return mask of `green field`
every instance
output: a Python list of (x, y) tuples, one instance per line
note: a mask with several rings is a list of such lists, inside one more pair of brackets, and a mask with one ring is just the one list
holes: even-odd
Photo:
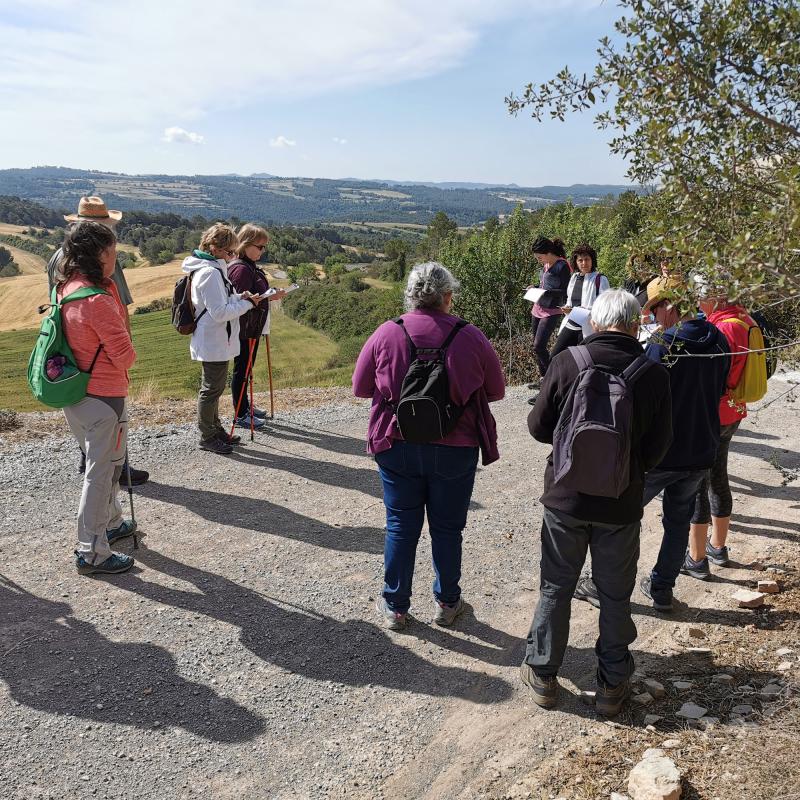
[[(131, 374), (131, 396), (186, 398), (196, 395), (199, 385), (200, 366), (189, 358), (189, 337), (179, 335), (170, 324), (169, 310), (131, 316), (133, 338), (138, 357)], [(353, 365), (342, 365), (337, 361), (338, 345), (324, 335), (292, 320), (274, 308), (270, 340), (275, 388), (342, 385), (349, 384)], [(26, 374), (27, 361), (37, 335), (36, 329), (0, 333), (0, 407), (22, 411), (47, 410), (32, 398), (27, 385)], [(259, 354), (255, 374), (255, 391), (266, 391), (268, 384), (265, 351)]]

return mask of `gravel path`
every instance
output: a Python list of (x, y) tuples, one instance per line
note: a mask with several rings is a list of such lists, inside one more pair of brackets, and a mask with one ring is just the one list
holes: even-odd
[[(463, 590), (473, 609), (451, 632), (432, 627), (430, 542), (421, 541), (410, 632), (397, 635), (381, 629), (373, 609), (382, 571), (383, 509), (378, 475), (363, 447), (367, 407), (344, 403), (280, 414), (268, 430), (227, 459), (200, 452), (191, 424), (136, 429), (130, 437), (134, 463), (151, 471), (151, 482), (135, 491), (136, 512), (144, 537), (133, 572), (110, 579), (78, 578), (70, 558), (79, 488), (74, 443), (61, 433), (19, 445), (7, 436), (0, 446), (0, 792), (4, 798), (410, 798), (503, 797), (520, 776), (582, 736), (605, 728), (572, 693), (555, 713), (539, 712), (517, 680), (523, 640), (536, 599), (542, 465), (547, 449), (527, 436), (525, 392), (515, 388), (495, 409), (501, 436), (502, 462), (479, 471), (465, 540)], [(733, 548), (738, 561), (780, 556), (798, 527), (798, 416), (791, 398), (782, 398), (748, 421), (731, 448), (739, 525), (734, 527)], [(697, 608), (717, 609), (719, 624), (742, 625), (750, 613), (731, 608), (728, 583), (702, 584), (683, 578), (677, 594), (685, 605), (667, 624), (634, 597), (640, 649), (651, 670), (669, 669), (665, 633), (697, 617)], [(596, 611), (576, 602), (563, 684), (571, 691), (593, 687)], [(640, 570), (649, 569), (661, 533), (655, 505), (645, 512)], [(732, 579), (749, 577), (745, 570), (730, 570)], [(777, 382), (770, 397), (787, 388)]]

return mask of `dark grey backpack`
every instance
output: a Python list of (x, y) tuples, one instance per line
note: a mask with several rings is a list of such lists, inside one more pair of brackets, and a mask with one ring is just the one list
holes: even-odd
[(578, 492), (594, 496), (619, 498), (630, 483), (630, 460), (633, 414), (633, 388), (636, 382), (653, 363), (643, 355), (639, 356), (619, 375), (595, 364), (586, 345), (568, 348), (580, 371), (568, 393), (553, 436), (553, 460), (554, 482)]

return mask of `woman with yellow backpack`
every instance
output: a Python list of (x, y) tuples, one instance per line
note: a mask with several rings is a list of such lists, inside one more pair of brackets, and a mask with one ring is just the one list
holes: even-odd
[[(762, 330), (742, 306), (724, 296), (700, 297), (699, 306), (709, 321), (725, 335), (731, 354), (731, 363), (726, 383), (726, 390), (720, 401), (720, 441), (714, 464), (698, 490), (690, 532), (689, 547), (681, 573), (704, 580), (710, 576), (709, 562), (723, 567), (730, 563), (726, 544), (732, 510), (732, 499), (728, 476), (728, 456), (731, 439), (747, 413), (747, 404), (760, 400), (767, 392), (767, 362), (765, 353), (749, 352), (763, 349), (765, 345)], [(698, 281), (701, 292), (709, 290)]]

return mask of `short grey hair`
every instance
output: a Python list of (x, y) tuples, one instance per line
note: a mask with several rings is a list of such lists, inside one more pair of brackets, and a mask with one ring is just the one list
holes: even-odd
[(461, 285), (450, 271), (440, 263), (431, 261), (419, 264), (413, 267), (408, 277), (408, 281), (404, 294), (406, 310), (411, 311), (417, 309), (436, 309), (442, 306), (445, 294), (457, 292)]
[(613, 327), (630, 328), (634, 324), (639, 322), (641, 314), (641, 307), (636, 297), (623, 289), (603, 291), (594, 302), (591, 309), (591, 321), (602, 331)]

